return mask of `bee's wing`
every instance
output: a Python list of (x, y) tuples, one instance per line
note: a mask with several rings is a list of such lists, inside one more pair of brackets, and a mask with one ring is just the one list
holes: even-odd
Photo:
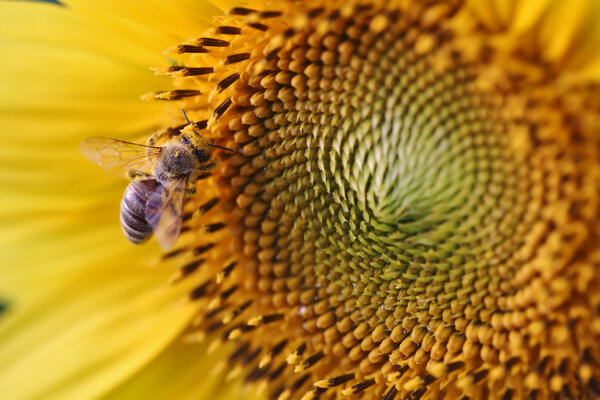
[(80, 149), (86, 157), (106, 170), (120, 176), (126, 174), (131, 170), (139, 171), (148, 174), (152, 175), (152, 167), (162, 151), (161, 147), (148, 146), (105, 137), (94, 137), (83, 140), (80, 145)]
[(175, 181), (148, 199), (145, 209), (145, 216), (146, 220), (152, 227), (155, 235), (159, 243), (164, 250), (167, 250), (173, 246), (179, 236), (181, 230), (182, 216), (184, 203), (185, 193), (188, 181), (187, 179), (180, 179)]

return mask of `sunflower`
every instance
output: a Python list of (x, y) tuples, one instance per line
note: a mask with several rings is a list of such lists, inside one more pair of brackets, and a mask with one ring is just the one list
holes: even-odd
[[(598, 1), (447, 0), (443, 1), (390, 0), (222, 1), (150, 0), (141, 8), (135, 1), (64, 1), (62, 5), (28, 2), (0, 2), (0, 35), (6, 55), (0, 67), (1, 141), (0, 358), (0, 392), (5, 399), (168, 398), (267, 398), (496, 399), (597, 398), (600, 394), (600, 29)], [(107, 136), (138, 143), (157, 136), (159, 146), (184, 135), (210, 143), (214, 168), (190, 186), (181, 216), (182, 230), (174, 247), (163, 253), (153, 240), (138, 247), (129, 244), (119, 229), (118, 209), (127, 182), (103, 173), (78, 153), (79, 142), (90, 136)]]

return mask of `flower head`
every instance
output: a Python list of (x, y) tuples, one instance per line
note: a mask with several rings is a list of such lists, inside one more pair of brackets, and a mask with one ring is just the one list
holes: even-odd
[[(203, 10), (182, 12), (187, 3), (178, 1), (179, 9), (158, 0), (155, 9), (182, 23), (173, 33), (185, 39), (174, 42), (168, 35), (145, 34), (146, 23), (160, 33), (164, 22), (148, 11), (137, 16), (139, 24), (131, 25), (74, 0), (71, 11), (86, 14), (143, 48), (140, 64), (155, 63), (156, 82), (143, 75), (143, 99), (151, 101), (140, 108), (138, 123), (149, 117), (158, 130), (156, 145), (162, 145), (185, 134), (234, 151), (211, 150), (215, 168), (194, 183), (181, 214), (182, 228), (176, 245), (162, 256), (158, 275), (176, 267), (160, 297), (154, 292), (140, 304), (167, 304), (187, 293), (184, 307), (166, 310), (153, 323), (177, 318), (177, 324), (163, 331), (163, 346), (171, 341), (208, 342), (208, 351), (230, 352), (223, 358), (228, 378), (238, 377), (274, 399), (361, 396), (368, 398), (507, 398), (594, 397), (600, 389), (599, 271), (600, 121), (597, 85), (600, 33), (594, 23), (599, 11), (592, 1), (580, 1), (567, 11), (559, 1), (524, 2), (434, 1), (321, 1), (236, 3), (214, 18), (211, 27), (202, 27)], [(179, 350), (161, 359), (193, 378), (195, 363), (178, 364)], [(164, 45), (166, 61), (151, 57), (158, 43)], [(151, 246), (138, 250), (145, 257), (156, 250)], [(139, 87), (122, 80), (128, 91)]]

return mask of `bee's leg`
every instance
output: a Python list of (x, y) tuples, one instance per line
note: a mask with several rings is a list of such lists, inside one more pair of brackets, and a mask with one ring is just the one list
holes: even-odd
[(152, 177), (151, 175), (141, 171), (133, 169), (130, 169), (127, 173), (127, 175), (130, 180), (143, 179), (148, 179)]

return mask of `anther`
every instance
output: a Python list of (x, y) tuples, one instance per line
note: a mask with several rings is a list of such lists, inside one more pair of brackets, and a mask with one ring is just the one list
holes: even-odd
[(193, 250), (193, 254), (197, 256), (206, 252), (215, 246), (215, 244), (213, 243), (209, 243), (205, 245), (198, 246)]
[(477, 383), (483, 379), (488, 375), (489, 370), (485, 369), (482, 369), (474, 374), (473, 377), (473, 382), (476, 383)]
[(501, 399), (504, 400), (510, 400), (513, 398), (514, 390), (515, 389), (509, 388), (504, 393)]
[(248, 24), (249, 27), (262, 31), (266, 31), (268, 30), (268, 26), (261, 23), (252, 23)]
[(305, 393), (300, 399), (301, 400), (318, 400), (321, 393), (323, 393), (327, 390), (319, 387), (313, 387), (313, 388)]
[(398, 392), (395, 386), (391, 386), (387, 392), (386, 392), (382, 398), (382, 400), (393, 400)]
[(248, 325), (257, 326), (267, 324), (278, 321), (284, 318), (284, 314), (272, 314), (268, 315), (255, 317), (253, 318), (248, 321)]
[(290, 388), (292, 391), (293, 392), (297, 390), (304, 385), (309, 378), (310, 378), (310, 375), (311, 374), (307, 373), (294, 382)]
[(219, 297), (223, 300), (225, 300), (230, 296), (236, 291), (238, 287), (237, 285), (233, 285), (233, 286), (224, 291), (220, 293)]
[(218, 89), (219, 93), (223, 91), (237, 80), (239, 79), (240, 75), (239, 73), (235, 73), (223, 79), (217, 84)]
[(214, 72), (214, 68), (210, 67), (193, 67), (175, 66), (171, 66), (166, 68), (153, 68), (153, 69), (157, 75), (168, 75), (174, 77), (178, 77), (197, 76), (209, 74)]
[(234, 15), (245, 16), (256, 12), (256, 11), (251, 9), (240, 7), (236, 7), (229, 10), (228, 14), (230, 15)]
[(275, 58), (279, 53), (281, 51), (282, 47), (276, 47), (276, 48), (268, 52), (265, 56), (265, 57), (267, 60), (271, 60)]
[(520, 361), (519, 357), (513, 357), (506, 361), (505, 366), (507, 370), (509, 370)]
[(244, 303), (223, 317), (222, 321), (225, 325), (229, 323), (238, 316), (251, 305), (253, 301), (249, 300)]
[(228, 47), (230, 43), (228, 41), (220, 39), (212, 38), (200, 38), (195, 41), (197, 45), (209, 47)]
[(228, 360), (231, 363), (235, 361), (245, 355), (250, 347), (250, 345), (248, 342), (244, 342), (232, 353), (229, 355)]
[(322, 7), (318, 7), (320, 8), (315, 8), (310, 10), (307, 12), (307, 16), (312, 19), (318, 16), (324, 12), (326, 8)]
[(316, 386), (322, 388), (329, 388), (333, 387), (338, 386), (351, 380), (354, 379), (355, 375), (353, 374), (344, 374), (346, 375), (341, 375), (333, 378), (322, 380), (315, 383), (313, 384)]
[(234, 261), (229, 264), (218, 273), (216, 279), (217, 283), (221, 283), (226, 277), (228, 277), (237, 264), (238, 263)]
[(260, 367), (255, 367), (255, 368), (251, 370), (252, 371), (248, 373), (244, 379), (245, 382), (255, 382), (259, 380), (264, 377), (267, 371), (267, 370), (259, 368)]
[(149, 100), (153, 99), (158, 100), (176, 100), (184, 98), (189, 97), (197, 96), (201, 94), (201, 92), (197, 90), (188, 90), (183, 89), (179, 90), (164, 91), (147, 94), (142, 96), (142, 100)]
[(274, 380), (279, 376), (280, 376), (287, 366), (287, 364), (286, 363), (282, 363), (279, 367), (269, 374), (268, 378), (270, 381)]
[(192, 273), (198, 269), (201, 264), (206, 260), (202, 259), (198, 259), (187, 264), (180, 268), (173, 277), (169, 279), (169, 283), (172, 284), (179, 282), (184, 278)]
[(228, 56), (227, 57), (225, 61), (225, 65), (228, 65), (243, 61), (249, 59), (251, 55), (251, 53), (238, 53), (240, 54), (235, 54)]
[(288, 356), (286, 360), (288, 364), (295, 365), (299, 363), (302, 355), (306, 349), (308, 344), (304, 343), (303, 343), (295, 350)]
[(186, 247), (181, 247), (183, 248), (179, 248), (171, 250), (163, 255), (162, 258), (163, 260), (167, 259), (172, 258), (183, 253), (188, 250), (190, 249)]
[(288, 341), (284, 339), (284, 340), (280, 341), (267, 355), (260, 360), (259, 364), (259, 368), (263, 368), (271, 362), (273, 358), (274, 358), (282, 352), (286, 345), (287, 345)]
[(208, 233), (212, 233), (220, 230), (224, 228), (227, 225), (224, 223), (216, 223), (212, 224), (209, 224), (204, 226), (204, 230)]
[(299, 372), (307, 370), (319, 361), (325, 357), (325, 354), (323, 352), (319, 352), (307, 358), (295, 367), (295, 372)]
[(249, 364), (254, 360), (255, 360), (258, 355), (260, 354), (261, 350), (261, 348), (259, 348), (254, 351), (250, 353), (246, 356), (242, 362), (242, 366), (243, 364), (244, 366)]
[(341, 14), (340, 10), (339, 9), (335, 9), (327, 16), (328, 20), (332, 21), (339, 17)]
[(213, 116), (218, 119), (219, 118), (227, 111), (227, 109), (231, 106), (232, 102), (231, 98), (227, 98), (227, 99), (223, 101), (220, 105), (216, 107), (213, 113)]
[(362, 392), (366, 389), (376, 383), (374, 379), (368, 379), (350, 387), (351, 388), (344, 389), (342, 392), (343, 395), (353, 395), (358, 394)]
[(199, 211), (201, 214), (205, 214), (206, 213), (211, 209), (218, 203), (220, 199), (217, 197), (215, 197), (205, 203), (199, 207)]
[(264, 12), (260, 12), (259, 17), (262, 18), (269, 18), (278, 17), (282, 16), (282, 12), (278, 11), (262, 11)]
[[(222, 312), (227, 309), (228, 305), (222, 305), (222, 306), (215, 308), (209, 310), (204, 316), (205, 319), (209, 319), (214, 317)], [(218, 326), (223, 326), (222, 320), (217, 322), (221, 325)]]
[(217, 32), (218, 34), (231, 35), (237, 35), (241, 34), (241, 28), (236, 27), (232, 26), (221, 26), (217, 28)]
[(456, 361), (458, 362), (453, 362), (447, 365), (447, 372), (450, 373), (464, 367), (465, 363), (461, 361)]
[(211, 281), (207, 281), (193, 289), (189, 294), (189, 299), (192, 300), (192, 301), (204, 296)]
[(170, 48), (165, 51), (165, 53), (174, 53), (178, 54), (189, 53), (207, 53), (210, 51), (201, 46), (185, 44), (182, 44), (177, 46)]
[(421, 388), (411, 393), (410, 398), (412, 400), (420, 400), (427, 390), (427, 388)]

